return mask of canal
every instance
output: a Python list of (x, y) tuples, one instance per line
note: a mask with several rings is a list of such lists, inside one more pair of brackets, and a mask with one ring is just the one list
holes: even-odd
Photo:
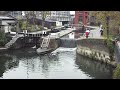
[(112, 77), (112, 67), (109, 66), (105, 64), (97, 62), (88, 58), (78, 55), (76, 55), (76, 48), (66, 48), (60, 47), (51, 53), (44, 55), (38, 55), (34, 49), (24, 49), (12, 51), (7, 52), (3, 53), (0, 53), (0, 79), (111, 79)]

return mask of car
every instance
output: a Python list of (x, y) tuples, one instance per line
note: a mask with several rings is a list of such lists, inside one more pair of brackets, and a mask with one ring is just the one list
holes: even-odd
[(65, 28), (71, 28), (71, 26), (69, 25), (64, 25)]
[(66, 30), (66, 28), (65, 27), (61, 27), (61, 30)]
[(53, 29), (52, 28), (51, 33), (55, 33), (61, 31), (58, 29)]

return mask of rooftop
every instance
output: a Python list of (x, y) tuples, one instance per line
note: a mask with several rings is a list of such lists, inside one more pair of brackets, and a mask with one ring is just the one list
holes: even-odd
[(0, 16), (0, 19), (14, 19), (14, 18), (6, 16)]

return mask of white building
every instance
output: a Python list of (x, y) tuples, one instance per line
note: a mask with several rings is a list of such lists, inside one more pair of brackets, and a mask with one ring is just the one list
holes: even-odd
[(16, 19), (11, 17), (4, 16), (0, 16), (0, 30), (6, 32), (4, 33), (10, 32), (12, 27), (16, 24)]
[[(47, 15), (46, 20), (50, 20), (62, 22), (62, 25), (67, 24), (71, 21), (70, 11), (49, 11), (49, 15)], [(29, 11), (11, 11), (9, 14), (14, 17), (18, 19), (24, 18), (24, 16), (22, 15), (23, 13), (24, 12), (24, 14), (25, 14), (29, 12), (31, 11)], [(41, 15), (41, 11), (34, 11), (35, 15), (36, 13), (36, 18), (41, 19), (42, 19)]]
[(50, 19), (53, 20), (59, 21), (63, 23), (61, 24), (67, 24), (70, 20), (70, 11), (51, 11), (51, 14)]
[(22, 19), (23, 18), (22, 13), (22, 11), (10, 11), (9, 14), (10, 15), (15, 18), (18, 19)]

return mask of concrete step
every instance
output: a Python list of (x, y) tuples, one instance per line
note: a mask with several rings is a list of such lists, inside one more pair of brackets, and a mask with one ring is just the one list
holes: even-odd
[(11, 41), (10, 39), (10, 43), (9, 41), (5, 46), (6, 48), (10, 48), (12, 44), (13, 45), (14, 44), (19, 37), (20, 36), (15, 36), (17, 37), (13, 37)]

